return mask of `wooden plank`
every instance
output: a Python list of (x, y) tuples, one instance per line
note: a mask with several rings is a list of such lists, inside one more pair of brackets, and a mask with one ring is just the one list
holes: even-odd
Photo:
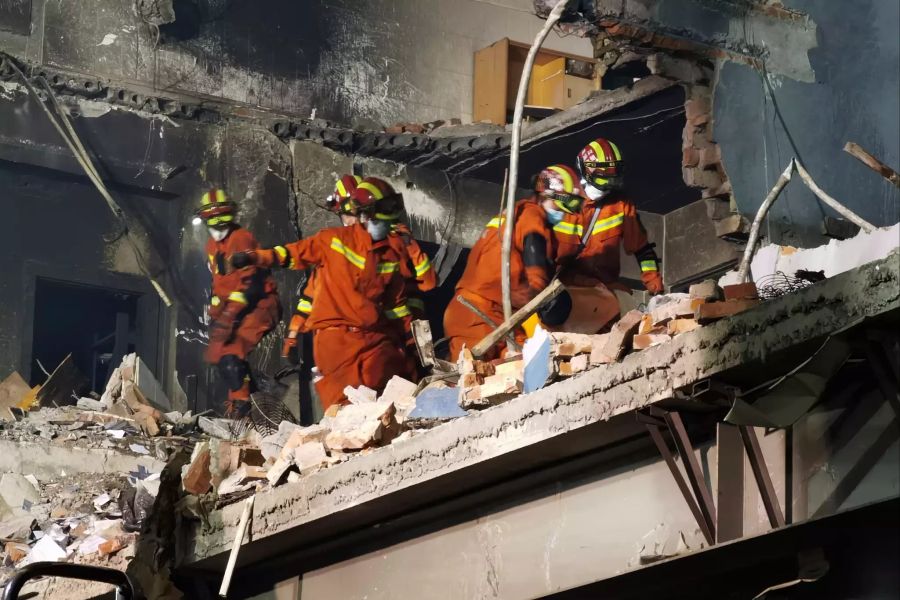
[(73, 392), (76, 396), (88, 386), (88, 380), (76, 367), (70, 353), (56, 368), (37, 393), (37, 401), (40, 406), (53, 406), (72, 405), (76, 403), (77, 399), (73, 397)]
[(487, 47), (477, 51), (474, 58), (473, 97), (473, 122), (485, 121), (501, 125), (506, 124), (507, 89), (509, 54), (509, 40), (505, 38)]
[(565, 289), (562, 283), (558, 280), (554, 280), (551, 284), (535, 296), (531, 301), (514, 313), (509, 319), (505, 321), (496, 329), (483, 339), (472, 349), (472, 354), (476, 359), (482, 356), (511, 331), (520, 325), (543, 305), (554, 298)]

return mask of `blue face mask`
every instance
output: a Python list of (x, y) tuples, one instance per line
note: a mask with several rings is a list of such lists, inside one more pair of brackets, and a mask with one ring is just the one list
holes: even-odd
[(555, 225), (563, 221), (565, 217), (565, 213), (563, 211), (555, 209), (549, 209), (545, 208), (548, 224)]
[(374, 241), (380, 241), (386, 238), (390, 230), (390, 226), (387, 222), (378, 220), (370, 220), (366, 222), (366, 228), (370, 235)]

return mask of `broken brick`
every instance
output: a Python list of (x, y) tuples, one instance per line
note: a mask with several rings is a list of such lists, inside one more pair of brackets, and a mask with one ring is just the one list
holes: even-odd
[(758, 299), (758, 293), (756, 285), (752, 282), (748, 282), (744, 283), (728, 285), (723, 287), (724, 296), (726, 300), (741, 299)]
[(472, 408), (483, 408), (504, 402), (517, 396), (522, 392), (523, 383), (520, 377), (505, 375), (492, 375), (485, 378), (484, 383), (479, 386), (462, 390), (459, 397), (460, 407), (465, 409)]
[(641, 334), (635, 335), (632, 342), (632, 346), (634, 350), (641, 350), (664, 343), (670, 339), (668, 335), (664, 333), (649, 333), (647, 334)]
[(673, 319), (681, 317), (689, 317), (694, 315), (694, 310), (692, 307), (692, 299), (688, 299), (673, 301), (662, 305), (654, 309), (651, 313), (653, 325), (654, 327), (662, 325)]
[(751, 299), (736, 299), (719, 302), (705, 303), (697, 309), (695, 319), (701, 324), (737, 314), (745, 311), (759, 304), (759, 300)]
[(667, 324), (667, 331), (668, 335), (673, 336), (692, 331), (700, 327), (700, 324), (695, 319), (681, 318), (671, 320)]
[(608, 357), (613, 361), (618, 360), (624, 353), (627, 349), (643, 317), (643, 313), (637, 310), (632, 310), (627, 313), (613, 326), (608, 338), (602, 349), (602, 354)]
[(182, 485), (186, 492), (196, 495), (202, 495), (208, 492), (212, 484), (212, 477), (210, 469), (211, 453), (209, 448), (205, 447), (200, 450), (194, 458), (189, 467), (182, 481)]
[(700, 151), (693, 147), (683, 147), (682, 166), (685, 167), (696, 167), (700, 162)]

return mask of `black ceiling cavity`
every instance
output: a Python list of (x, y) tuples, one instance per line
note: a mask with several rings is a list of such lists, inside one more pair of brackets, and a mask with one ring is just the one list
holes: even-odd
[[(573, 165), (578, 151), (596, 137), (607, 137), (618, 145), (625, 161), (626, 190), (639, 210), (661, 214), (665, 214), (692, 203), (701, 197), (700, 190), (688, 187), (682, 177), (682, 132), (685, 124), (683, 87), (674, 86), (647, 97), (637, 100), (619, 109), (595, 116), (526, 145), (520, 153), (518, 186), (528, 187), (532, 176), (548, 165), (558, 163)], [(509, 160), (508, 153), (504, 153), (483, 164), (458, 171), (458, 175), (501, 184)]]

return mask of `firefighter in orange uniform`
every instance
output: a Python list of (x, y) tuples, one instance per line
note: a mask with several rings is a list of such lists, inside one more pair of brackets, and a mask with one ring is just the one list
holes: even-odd
[(237, 254), (232, 257), (232, 264), (237, 268), (247, 265), (299, 269), (318, 267), (314, 304), (306, 325), (315, 333), (313, 344), (314, 361), (323, 377), (315, 384), (324, 409), (347, 402), (343, 391), (346, 386), (367, 386), (380, 392), (392, 376), (405, 374), (412, 337), (404, 338), (400, 331), (409, 331), (408, 325), (398, 326), (397, 322), (410, 321), (410, 312), (405, 303), (405, 280), (400, 268), (405, 258), (389, 241), (390, 221), (379, 218), (396, 199), (397, 194), (384, 182), (377, 180), (381, 198), (373, 205), (363, 206), (362, 182), (350, 198), (359, 205), (359, 223), (348, 226), (323, 229), (311, 237), (280, 246)]
[[(587, 199), (581, 212), (582, 230), (562, 243), (560, 254), (577, 254), (568, 269), (563, 283), (588, 286), (600, 283), (611, 289), (631, 290), (619, 282), (620, 262), (620, 245), (628, 255), (634, 255), (638, 261), (644, 286), (653, 295), (663, 293), (664, 287), (659, 270), (660, 261), (655, 252), (633, 204), (622, 191), (624, 165), (620, 151), (614, 143), (600, 137), (583, 148), (577, 156), (577, 165)], [(583, 248), (577, 248), (584, 240)]]
[[(514, 310), (522, 307), (549, 284), (556, 270), (556, 243), (552, 231), (555, 226), (564, 222), (573, 223), (583, 201), (577, 177), (569, 167), (554, 165), (543, 170), (537, 177), (534, 196), (516, 203), (512, 248), (510, 257), (511, 299)], [(465, 271), (457, 285), (456, 292), (478, 308), (497, 323), (503, 323), (501, 283), (501, 252), (504, 217), (498, 217), (491, 220), (470, 253)], [(464, 345), (470, 349), (494, 329), (453, 297), (444, 315), (444, 331), (449, 340), (450, 359), (455, 361)], [(554, 323), (563, 323), (571, 307), (571, 299), (563, 292), (539, 311), (542, 320)], [(487, 360), (498, 357), (503, 347), (498, 344), (483, 358)], [(525, 341), (525, 332), (520, 328), (514, 332), (518, 341)]]
[[(405, 303), (410, 313), (410, 318), (395, 320), (399, 334), (405, 340), (412, 340), (411, 320), (426, 318), (426, 309), (420, 293), (430, 291), (437, 286), (437, 278), (429, 258), (412, 236), (409, 227), (400, 221), (402, 209), (402, 195), (395, 193), (389, 184), (378, 178), (371, 177), (362, 180), (353, 199), (357, 210), (363, 210), (367, 207), (379, 207), (374, 218), (390, 223), (390, 232), (387, 239), (392, 248), (403, 257), (398, 267), (405, 284)], [(403, 376), (416, 382), (424, 372), (424, 368), (419, 366), (413, 340), (408, 356), (408, 364)]]
[(253, 383), (247, 357), (265, 334), (274, 328), (280, 318), (281, 310), (275, 283), (268, 270), (252, 265), (236, 268), (231, 265), (231, 259), (234, 254), (256, 250), (258, 244), (253, 234), (238, 225), (235, 219), (236, 206), (227, 197), (223, 190), (214, 188), (203, 195), (197, 215), (206, 225), (210, 236), (206, 245), (208, 266), (212, 274), (211, 299), (209, 311), (209, 342), (206, 354), (208, 362), (216, 365), (229, 390), (225, 414), (234, 417), (244, 416), (249, 410)]
[[(287, 329), (282, 349), (282, 357), (286, 358), (291, 364), (298, 364), (297, 351), (299, 333), (308, 332), (307, 321), (312, 309), (317, 283), (317, 269), (313, 269), (302, 292), (299, 297)], [(339, 215), (342, 225), (347, 226), (352, 225), (358, 222), (355, 206), (350, 197), (363, 178), (353, 175), (343, 175), (335, 184), (334, 192), (327, 197), (325, 208), (329, 211)]]

